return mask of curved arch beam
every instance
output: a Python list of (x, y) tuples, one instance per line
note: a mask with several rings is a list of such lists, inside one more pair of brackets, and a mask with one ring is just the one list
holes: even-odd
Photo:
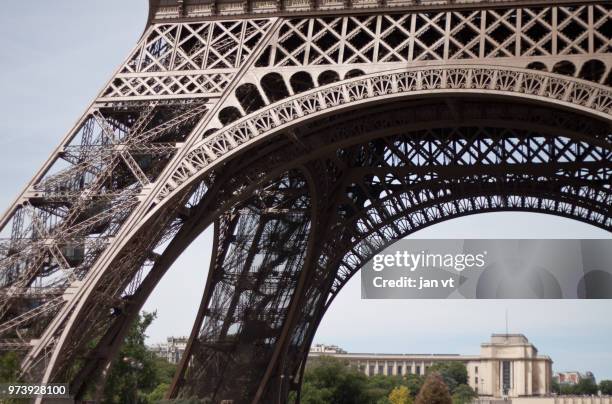
[(403, 69), (377, 73), (346, 80), (317, 88), (272, 104), (241, 119), (195, 144), (181, 163), (175, 170), (156, 196), (158, 203), (175, 195), (202, 173), (246, 148), (289, 127), (301, 124), (308, 120), (326, 115), (342, 109), (354, 108), (363, 104), (386, 102), (402, 98), (413, 97), (459, 94), (464, 95), (490, 95), (504, 97), (516, 97), (545, 104), (551, 104), (574, 110), (608, 120), (612, 120), (612, 91), (607, 87), (586, 81), (556, 74), (507, 67), (452, 65), (412, 69)]
[[(358, 271), (365, 263), (371, 259), (371, 255), (364, 255), (357, 253), (361, 248), (365, 247), (364, 251), (368, 251), (375, 244), (377, 248), (371, 252), (375, 254), (392, 244), (389, 240), (398, 240), (426, 227), (448, 220), (478, 213), (502, 211), (522, 211), (554, 215), (580, 221), (608, 231), (612, 230), (612, 218), (605, 216), (605, 212), (591, 210), (592, 199), (583, 198), (567, 195), (560, 191), (550, 192), (544, 198), (539, 190), (519, 187), (508, 189), (506, 193), (501, 189), (486, 192), (482, 190), (461, 196), (453, 195), (424, 202), (408, 215), (403, 212), (395, 212), (379, 222), (373, 224), (367, 232), (362, 233), (351, 247), (347, 249), (339, 265), (343, 264), (351, 274)], [(335, 294), (344, 286), (344, 281), (334, 285), (331, 292)], [(356, 216), (354, 220), (358, 221), (368, 216), (364, 212), (370, 208), (364, 208), (360, 216)], [(497, 184), (497, 188), (507, 188), (509, 184)], [(389, 238), (385, 235), (393, 233), (393, 237)], [(472, 200), (477, 200), (477, 205), (472, 204)]]
[[(153, 268), (143, 284), (147, 286), (131, 299), (130, 306), (133, 314), (138, 311), (142, 303), (137, 303), (136, 300), (144, 302), (149, 294), (172, 261), (182, 252), (186, 245), (181, 247), (181, 243), (189, 244), (199, 233), (208, 224), (212, 222), (217, 215), (226, 209), (218, 207), (213, 211), (209, 211), (203, 216), (200, 207), (191, 208), (191, 213), (184, 224), (176, 235), (172, 243), (175, 247), (166, 249), (156, 262)], [(282, 172), (302, 163), (315, 158), (316, 152), (312, 151), (311, 155), (307, 154), (301, 157), (305, 160), (296, 161), (291, 159), (277, 168), (266, 172), (265, 178), (258, 181), (252, 185), (236, 192), (230, 202), (221, 205), (226, 208), (232, 206), (245, 198), (260, 184), (267, 182), (266, 177), (270, 179), (277, 176)], [(517, 110), (515, 119), (504, 114), (505, 121), (496, 123), (502, 127), (507, 128), (514, 127), (518, 128), (530, 122), (532, 130), (535, 124), (532, 119), (529, 119), (530, 114), (524, 114)], [(240, 159), (240, 161), (235, 160), (236, 166), (228, 172), (224, 171), (224, 179), (214, 183), (213, 189), (226, 182), (228, 178), (238, 176), (243, 172), (251, 167), (253, 162), (251, 159)], [(380, 108), (368, 111), (369, 115), (360, 115), (361, 120), (369, 121), (368, 117), (372, 115), (377, 115), (394, 114), (395, 109), (387, 110), (392, 105), (385, 105)], [(96, 371), (95, 367), (100, 366), (92, 362), (88, 370), (81, 372), (80, 383), (88, 379), (93, 379), (90, 374)], [(463, 119), (461, 123), (465, 126), (477, 125), (486, 124), (490, 121), (488, 119), (480, 120)], [(404, 121), (412, 121), (408, 119), (399, 122), (389, 116), (390, 121), (395, 123), (394, 128), (402, 128), (402, 132), (408, 130)], [(203, 200), (210, 204), (212, 198), (218, 199), (219, 196), (209, 190)], [(332, 153), (333, 147), (347, 147), (347, 144), (341, 145), (341, 143), (329, 144), (325, 141), (326, 146), (325, 149), (331, 150), (326, 153)], [(109, 360), (112, 356), (111, 354), (93, 354), (92, 356), (99, 358), (100, 362)], [(375, 132), (368, 138), (376, 138), (380, 136), (391, 136), (393, 131), (388, 131), (384, 134)], [(546, 127), (541, 127), (540, 132), (554, 134), (556, 130)], [(347, 141), (351, 144), (360, 141), (360, 136), (353, 136)], [(571, 132), (567, 126), (559, 122), (555, 122), (555, 127), (566, 129)], [(334, 122), (334, 126), (340, 125), (343, 127), (349, 123), (342, 120), (338, 122)], [(109, 334), (114, 338), (113, 343), (116, 345), (121, 338), (113, 336), (115, 331), (111, 330), (113, 333)], [(358, 122), (348, 116), (345, 119), (349, 119), (354, 125)], [(481, 119), (485, 116), (491, 119), (491, 116), (485, 111)], [(436, 121), (436, 123), (443, 127), (445, 121)], [(186, 226), (190, 228), (188, 236), (185, 234)], [(318, 133), (323, 128), (319, 127), (313, 132)], [(308, 142), (307, 137), (305, 135), (301, 141)], [(580, 138), (581, 133), (575, 133), (575, 137)], [(287, 154), (276, 149), (275, 153)], [(403, 104), (395, 104), (401, 110)], [(418, 169), (415, 166), (414, 169), (421, 172), (422, 168)], [(73, 389), (79, 384), (77, 383), (70, 388)], [(105, 351), (110, 349), (102, 345)], [(523, 121), (516, 120), (524, 117)], [(194, 208), (197, 208), (197, 212), (193, 212)], [(389, 197), (380, 200), (383, 202)], [(125, 324), (131, 321), (126, 319)], [(347, 128), (350, 133), (350, 126)], [(530, 112), (534, 108), (529, 108)], [(418, 116), (418, 112), (413, 113)], [(282, 141), (279, 143), (286, 143)]]
[[(582, 81), (565, 77), (520, 69), (467, 67), (456, 66), (425, 69), (401, 70), (360, 77), (322, 87), (275, 103), (238, 121), (219, 132), (197, 143), (178, 164), (169, 179), (154, 185), (159, 191), (153, 205), (145, 212), (141, 211), (131, 217), (122, 231), (122, 242), (117, 244), (105, 257), (105, 262), (110, 262), (136, 233), (156, 216), (161, 208), (186, 191), (188, 186), (205, 173), (227, 161), (240, 151), (268, 138), (286, 128), (344, 110), (378, 103), (433, 94), (443, 95), (454, 94), (480, 95), (484, 94), (525, 99), (575, 110), (610, 121), (612, 102), (612, 92), (605, 87)], [(79, 291), (80, 296), (87, 294), (101, 278), (101, 273), (97, 272), (88, 282), (88, 287)], [(69, 326), (63, 332), (53, 355), (57, 355), (69, 331)], [(79, 312), (84, 304), (85, 298), (76, 303), (75, 312)], [(45, 375), (45, 379), (50, 378), (53, 370), (50, 366)]]

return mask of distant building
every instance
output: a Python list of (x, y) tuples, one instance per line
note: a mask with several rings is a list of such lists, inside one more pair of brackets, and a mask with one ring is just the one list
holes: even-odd
[(595, 377), (593, 373), (589, 371), (583, 373), (576, 371), (568, 371), (564, 372), (559, 372), (555, 374), (554, 379), (560, 384), (573, 385), (578, 384), (581, 380), (585, 379), (589, 379), (596, 383)]
[(155, 344), (149, 348), (153, 353), (162, 358), (166, 359), (169, 363), (177, 364), (180, 360), (185, 350), (188, 339), (187, 337), (168, 337), (166, 343)]
[(376, 375), (402, 375), (415, 374), (424, 375), (428, 367), (438, 362), (459, 361), (465, 363), (468, 373), (468, 383), (480, 396), (493, 398), (535, 396), (543, 396), (551, 393), (552, 373), (552, 361), (550, 357), (539, 355), (534, 345), (522, 334), (493, 334), (490, 341), (482, 344), (480, 355), (475, 356), (428, 354), (383, 354), (361, 353), (340, 353), (311, 351), (309, 358), (314, 358), (324, 356), (331, 356), (347, 360), (349, 364), (369, 376)]
[(346, 351), (339, 347), (335, 345), (314, 344), (316, 345), (311, 346), (310, 351), (310, 353), (329, 353), (336, 354), (334, 353), (342, 354), (347, 353)]

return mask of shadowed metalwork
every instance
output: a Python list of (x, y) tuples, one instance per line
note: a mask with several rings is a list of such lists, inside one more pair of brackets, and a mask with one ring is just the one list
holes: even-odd
[(132, 320), (170, 265), (206, 227), (215, 226), (213, 256), (205, 288), (186, 351), (170, 391), (171, 397), (197, 397), (244, 402), (285, 402), (290, 391), (298, 392), (307, 352), (321, 318), (341, 288), (372, 255), (394, 241), (428, 225), (464, 215), (501, 210), (534, 211), (572, 218), (611, 230), (612, 10), (606, 1), (495, 1), (438, 2), (395, 0), (241, 2), (181, 1), (152, 1), (148, 26), (133, 51), (0, 221), (0, 349), (21, 351), (23, 378), (38, 382), (68, 382), (78, 398), (103, 378)]

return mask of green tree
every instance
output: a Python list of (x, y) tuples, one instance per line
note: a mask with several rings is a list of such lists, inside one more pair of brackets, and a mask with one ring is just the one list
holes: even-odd
[(147, 402), (152, 403), (157, 403), (162, 400), (163, 400), (168, 389), (170, 385), (167, 383), (160, 383), (154, 390), (147, 395)]
[(0, 356), (0, 382), (4, 383), (17, 381), (17, 379), (20, 367), (19, 362), (19, 358), (15, 352), (7, 352)]
[(156, 388), (160, 385), (166, 385), (169, 387), (173, 379), (176, 369), (176, 365), (172, 364), (166, 360), (157, 356), (153, 355), (153, 362), (155, 374), (155, 378), (158, 385)]
[(576, 384), (562, 384), (560, 387), (560, 395), (593, 395), (598, 393), (598, 387), (592, 378), (583, 378)]
[[(19, 372), (20, 368), (20, 361), (19, 357), (16, 352), (6, 352), (0, 356), (0, 383), (7, 383), (14, 382), (18, 381)], [(0, 399), (0, 403), (7, 404), (26, 404), (30, 402), (30, 399)]]
[(392, 376), (376, 375), (367, 378), (366, 388), (369, 396), (381, 402), (385, 402), (386, 399), (390, 392), (395, 388), (402, 385), (404, 381), (401, 376)]
[(356, 370), (349, 368), (347, 364), (335, 358), (329, 357), (321, 357), (306, 370), (304, 377), (304, 383), (302, 389), (301, 402), (307, 404), (317, 404), (321, 403), (332, 404), (370, 403), (376, 401), (367, 393), (367, 383), (366, 376), (362, 373)]
[(306, 404), (326, 404), (332, 401), (333, 395), (333, 388), (320, 387), (315, 386), (311, 381), (305, 381), (302, 387), (301, 392), (301, 403)]
[(113, 363), (104, 388), (104, 403), (146, 404), (154, 402), (162, 398), (171, 380), (175, 367), (164, 360), (155, 356), (145, 345), (146, 331), (156, 316), (156, 313), (150, 313), (142, 312), (129, 330), (119, 354)]
[(561, 387), (557, 379), (553, 379), (551, 385), (551, 389), (552, 393), (559, 394), (561, 393)]
[(389, 394), (388, 399), (391, 404), (412, 404), (413, 402), (409, 389), (405, 386), (395, 387)]
[(599, 385), (599, 388), (602, 394), (605, 395), (612, 395), (612, 380), (602, 380)]
[(455, 389), (452, 395), (453, 404), (467, 404), (472, 402), (477, 396), (475, 392), (471, 387), (466, 384), (459, 384)]
[(457, 386), (468, 383), (468, 373), (465, 364), (460, 362), (440, 362), (432, 365), (427, 371), (430, 372), (438, 373), (444, 380), (449, 389), (450, 393), (453, 394)]
[(586, 378), (582, 378), (577, 385), (577, 390), (578, 394), (587, 395), (593, 395), (597, 394), (599, 389), (597, 385), (593, 379), (588, 377)]
[(577, 386), (573, 384), (561, 384), (559, 394), (562, 395), (574, 395), (578, 394), (577, 390)]
[(415, 374), (410, 374), (406, 376), (405, 375), (405, 379), (403, 383), (409, 390), (413, 398), (416, 398), (416, 396), (422, 388), (425, 379), (423, 376)]
[(440, 374), (433, 372), (428, 374), (422, 387), (416, 399), (416, 404), (452, 404), (452, 399), (448, 387), (445, 383), (444, 380)]

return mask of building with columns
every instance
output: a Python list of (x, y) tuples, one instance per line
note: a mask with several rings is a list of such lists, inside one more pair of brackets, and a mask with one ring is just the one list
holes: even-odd
[(178, 364), (186, 348), (188, 337), (168, 337), (166, 343), (160, 343), (154, 345), (148, 348), (156, 355), (167, 360), (169, 362), (173, 364)]
[(468, 373), (468, 383), (480, 396), (496, 398), (511, 397), (524, 397), (543, 396), (551, 393), (552, 371), (552, 359), (547, 356), (539, 355), (535, 346), (522, 334), (493, 334), (490, 341), (481, 344), (480, 355), (418, 354), (380, 354), (324, 352), (311, 352), (308, 357), (332, 356), (348, 361), (350, 366), (360, 370), (368, 376), (377, 375), (402, 375), (415, 374), (424, 375), (430, 366), (439, 362), (460, 361), (466, 365)]

